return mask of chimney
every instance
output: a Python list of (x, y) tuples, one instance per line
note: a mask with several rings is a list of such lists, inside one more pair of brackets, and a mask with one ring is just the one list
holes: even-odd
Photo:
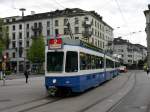
[(35, 13), (35, 11), (31, 11), (31, 15), (34, 15)]

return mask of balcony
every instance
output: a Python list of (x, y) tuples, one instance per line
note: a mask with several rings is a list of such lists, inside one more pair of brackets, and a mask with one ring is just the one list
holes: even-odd
[(39, 27), (36, 26), (32, 26), (31, 29), (35, 32), (39, 32), (40, 31), (41, 32), (43, 28), (43, 26), (39, 26)]
[(82, 33), (83, 37), (84, 37), (88, 38), (92, 36), (93, 32), (92, 34), (92, 31), (83, 31)]
[(83, 27), (88, 28), (86, 27), (91, 27), (92, 26), (92, 22), (88, 20), (87, 20), (82, 23)]

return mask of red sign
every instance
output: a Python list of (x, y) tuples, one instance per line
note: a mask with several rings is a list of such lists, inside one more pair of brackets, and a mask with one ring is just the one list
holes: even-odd
[(57, 39), (53, 38), (55, 39), (50, 39), (48, 44), (48, 48), (51, 49), (58, 49), (62, 48), (62, 39), (60, 38), (55, 38)]

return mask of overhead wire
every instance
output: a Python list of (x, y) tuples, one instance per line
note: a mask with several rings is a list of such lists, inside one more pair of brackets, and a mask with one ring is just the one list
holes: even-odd
[(121, 15), (121, 17), (124, 23), (127, 27), (128, 32), (132, 33), (131, 32), (131, 31), (128, 25), (128, 22), (127, 22), (122, 10), (119, 4), (118, 0), (113, 0), (115, 1), (119, 11)]

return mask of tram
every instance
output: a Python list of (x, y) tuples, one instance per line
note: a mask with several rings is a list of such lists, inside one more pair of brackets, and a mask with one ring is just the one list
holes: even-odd
[(67, 91), (67, 93), (73, 92), (78, 93), (83, 92), (88, 89), (94, 87), (95, 87), (106, 81), (111, 79), (119, 74), (119, 61), (115, 59), (110, 56), (106, 55), (103, 51), (98, 48), (92, 46), (80, 40), (76, 40), (66, 39), (57, 38), (55, 39), (50, 39), (48, 42), (48, 46), (46, 46), (45, 59), (45, 85), (48, 92), (53, 95), (60, 91), (62, 92)]

